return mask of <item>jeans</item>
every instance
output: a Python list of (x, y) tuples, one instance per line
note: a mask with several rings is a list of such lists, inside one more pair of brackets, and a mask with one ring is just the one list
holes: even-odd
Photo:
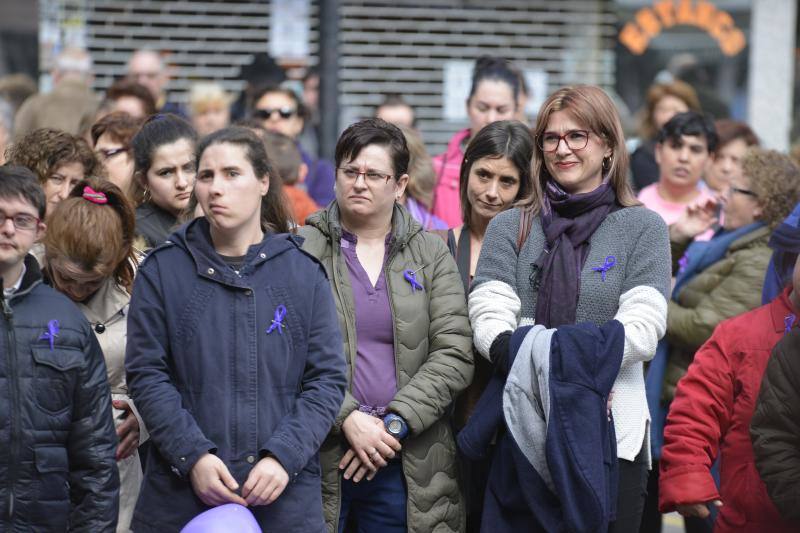
[(355, 525), (354, 531), (361, 533), (406, 533), (407, 488), (404, 477), (401, 460), (391, 460), (386, 467), (379, 469), (375, 477), (370, 482), (363, 478), (358, 484), (350, 480), (341, 479), (341, 504), (338, 528), (338, 533), (343, 533), (347, 523)]

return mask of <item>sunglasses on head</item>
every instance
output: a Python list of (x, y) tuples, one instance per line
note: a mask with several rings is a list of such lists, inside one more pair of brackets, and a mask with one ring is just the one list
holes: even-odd
[(297, 110), (289, 107), (282, 107), (280, 108), (267, 108), (255, 109), (253, 113), (254, 117), (261, 120), (267, 120), (271, 118), (273, 114), (277, 112), (282, 120), (289, 119), (297, 113)]

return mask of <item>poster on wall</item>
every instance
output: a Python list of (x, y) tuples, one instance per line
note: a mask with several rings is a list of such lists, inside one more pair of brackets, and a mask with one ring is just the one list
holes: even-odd
[(310, 0), (272, 0), (271, 5), (270, 38), (269, 43), (269, 52), (276, 59), (286, 61), (306, 59), (310, 54)]

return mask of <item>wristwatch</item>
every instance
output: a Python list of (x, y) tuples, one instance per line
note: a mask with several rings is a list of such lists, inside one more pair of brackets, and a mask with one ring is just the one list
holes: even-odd
[(383, 419), (386, 430), (388, 433), (398, 440), (404, 439), (408, 434), (408, 426), (404, 419), (400, 416), (394, 413), (386, 414)]

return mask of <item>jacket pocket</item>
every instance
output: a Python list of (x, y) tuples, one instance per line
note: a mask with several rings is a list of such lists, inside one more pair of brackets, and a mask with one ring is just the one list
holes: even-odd
[(68, 410), (71, 406), (79, 369), (84, 361), (84, 353), (76, 348), (59, 347), (53, 350), (48, 347), (32, 347), (32, 352), (34, 363), (33, 375), (34, 379), (34, 396), (39, 407), (46, 412), (52, 414), (58, 414)]
[(69, 486), (68, 477), (69, 467), (68, 454), (65, 447), (57, 445), (42, 445), (34, 447), (34, 458), (39, 480), (38, 498), (39, 502), (49, 502), (66, 506), (69, 502)]

